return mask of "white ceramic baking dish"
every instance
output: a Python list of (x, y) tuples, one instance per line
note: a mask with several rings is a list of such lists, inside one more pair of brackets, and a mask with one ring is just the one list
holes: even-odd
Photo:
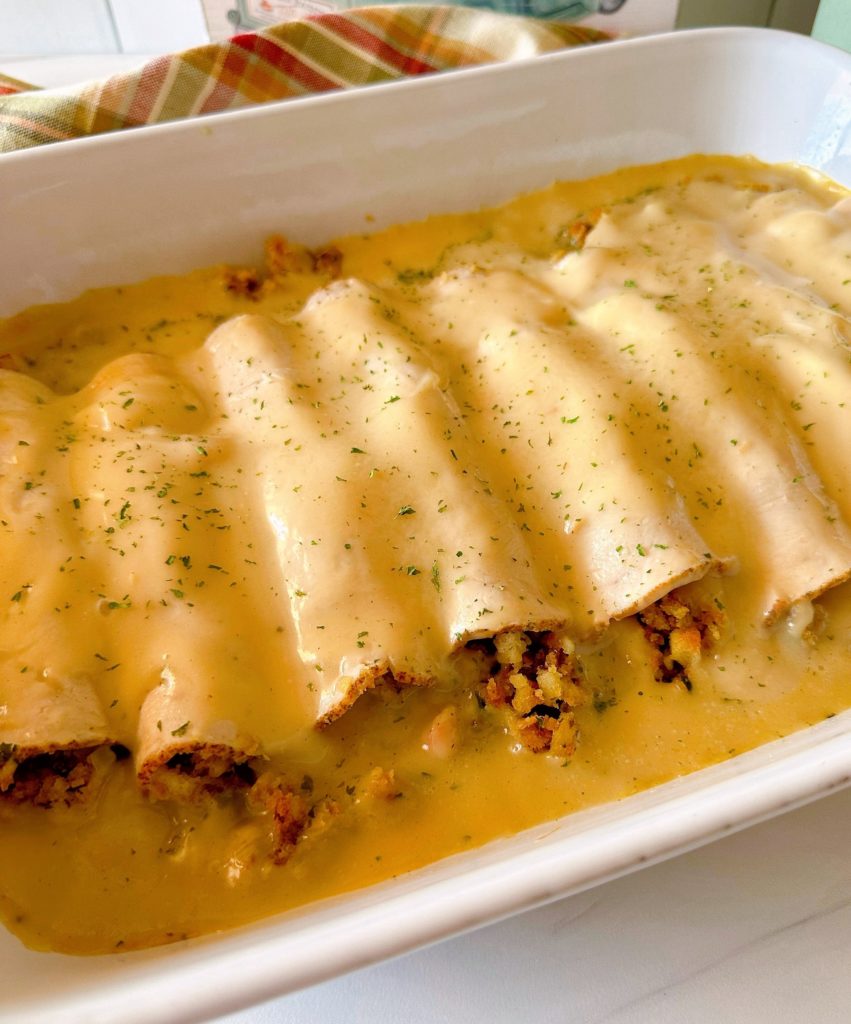
[[(222, 261), (258, 258), (262, 237), (275, 228), (309, 244), (364, 227), (367, 213), (378, 226), (439, 211), (471, 209), (560, 178), (578, 177), (697, 151), (751, 153), (770, 161), (800, 160), (851, 186), (851, 57), (802, 37), (761, 30), (730, 29), (671, 34), (403, 83), (53, 146), (0, 157), (0, 316), (39, 302), (69, 298), (90, 285), (124, 282)], [(491, 921), (670, 856), (845, 785), (851, 775), (851, 712), (781, 741), (643, 794), (534, 829), (384, 884), (219, 936), (135, 954), (77, 959), (26, 951), (9, 934), (0, 934), (0, 1022), (199, 1021)]]

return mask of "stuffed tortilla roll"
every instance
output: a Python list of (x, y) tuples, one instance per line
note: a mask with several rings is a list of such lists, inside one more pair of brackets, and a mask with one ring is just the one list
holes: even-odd
[[(547, 630), (564, 628), (570, 613), (537, 579), (522, 532), (496, 500), (460, 415), (422, 352), (378, 315), (369, 292), (363, 285), (345, 282), (311, 301), (294, 324), (281, 325), (262, 317), (241, 317), (217, 329), (207, 343), (222, 403), (256, 473), (268, 519), (276, 539), (279, 563), (290, 593), (302, 657), (315, 667), (321, 683), (319, 719), (326, 722), (341, 714), (362, 691), (384, 678), (398, 685), (427, 683), (446, 674), (447, 658), (467, 642), (511, 629)], [(309, 348), (300, 337), (302, 327), (315, 339)]]
[[(120, 720), (127, 745), (134, 748), (139, 782), (152, 796), (180, 800), (242, 787), (251, 777), (248, 761), (290, 743), (312, 724), (316, 704), (311, 681), (297, 656), (284, 594), (270, 593), (264, 573), (264, 551), (253, 543), (254, 532), (241, 490), (239, 468), (219, 439), (201, 396), (175, 362), (159, 355), (132, 355), (106, 365), (81, 395), (75, 423), (81, 440), (73, 468), (81, 522), (88, 543), (90, 571), (95, 574), (105, 642), (119, 663), (114, 681), (126, 696)], [(97, 456), (87, 455), (87, 439)]]
[(44, 673), (22, 685), (12, 672), (4, 671), (0, 681), (0, 803), (27, 804), (44, 807), (73, 804), (85, 797), (95, 775), (99, 752), (103, 751), (104, 763), (113, 759), (108, 752), (112, 742), (108, 726), (92, 681), (83, 677), (58, 679)]
[(433, 336), (442, 322), (454, 325), (440, 346), (472, 368), (454, 384), (472, 429), (489, 442), (488, 458), (499, 467), (507, 494), (522, 480), (524, 509), (532, 526), (529, 541), (536, 562), (554, 569), (571, 566), (564, 576), (586, 633), (597, 633), (611, 621), (629, 616), (670, 591), (720, 568), (718, 559), (696, 529), (662, 459), (638, 451), (629, 423), (632, 397), (629, 384), (571, 321), (563, 303), (516, 270), (465, 269), (443, 275), (431, 285), (429, 319), (418, 317), (422, 330)]
[(787, 416), (771, 390), (743, 376), (735, 386), (735, 368), (726, 365), (724, 374), (719, 373), (701, 338), (690, 324), (672, 312), (651, 308), (638, 296), (619, 294), (603, 300), (580, 314), (584, 323), (600, 332), (608, 345), (620, 347), (621, 324), (630, 323), (631, 351), (622, 354), (625, 372), (647, 380), (670, 380), (682, 359), (687, 359), (699, 383), (700, 400), (670, 401), (666, 416), (682, 442), (672, 454), (671, 475), (680, 482), (690, 509), (703, 535), (723, 552), (724, 539), (743, 566), (752, 565), (752, 613), (774, 622), (796, 603), (811, 600), (851, 576), (851, 533), (810, 461), (805, 444), (787, 424)]
[[(734, 558), (741, 570), (742, 586), (735, 592), (735, 620), (773, 623), (793, 607), (846, 580), (851, 572), (851, 532), (809, 458), (807, 439), (795, 427), (792, 404), (776, 394), (769, 378), (752, 373), (746, 355), (731, 355), (720, 336), (724, 327), (738, 349), (758, 349), (760, 337), (771, 329), (769, 286), (739, 288), (765, 269), (765, 258), (749, 256), (739, 245), (746, 225), (753, 229), (754, 208), (765, 200), (761, 191), (742, 187), (734, 203), (717, 182), (685, 179), (678, 193), (637, 203), (623, 202), (608, 209), (589, 232), (581, 249), (559, 258), (544, 281), (626, 379), (646, 396), (636, 407), (631, 426), (647, 458), (662, 457), (696, 527), (720, 555)], [(675, 247), (687, 255), (674, 273), (665, 255)], [(749, 344), (742, 347), (731, 324), (739, 322)], [(767, 277), (782, 283), (786, 271), (779, 267)]]
[(69, 603), (66, 582), (72, 578), (84, 589), (87, 585), (87, 571), (73, 527), (73, 499), (68, 477), (64, 400), (26, 375), (0, 370), (0, 581), (0, 801), (48, 806), (74, 803), (87, 796), (101, 749), (107, 762), (113, 737), (93, 682), (101, 667), (91, 651), (96, 650), (96, 624), (83, 603)]

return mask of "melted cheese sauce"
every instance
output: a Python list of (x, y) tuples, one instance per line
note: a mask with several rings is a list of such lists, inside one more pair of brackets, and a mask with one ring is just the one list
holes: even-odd
[[(310, 830), (286, 865), (274, 866), (262, 857), (262, 824), (226, 798), (189, 807), (154, 803), (139, 795), (132, 761), (104, 769), (89, 803), (65, 809), (1, 808), (0, 907), (9, 927), (33, 947), (79, 953), (135, 948), (225, 928), (372, 883), (580, 808), (620, 798), (787, 734), (851, 706), (851, 593), (842, 583), (849, 547), (851, 450), (830, 440), (848, 435), (850, 248), (846, 191), (798, 170), (723, 158), (697, 157), (550, 188), (492, 211), (442, 217), (340, 242), (344, 280), (318, 289), (315, 274), (294, 272), (255, 300), (226, 290), (221, 269), (90, 292), (69, 304), (31, 309), (0, 324), (3, 410), (15, 407), (15, 478), (30, 494), (32, 547), (4, 556), (0, 612), (4, 626), (3, 679), (85, 672), (95, 679), (113, 740), (135, 748), (140, 709), (156, 683), (166, 635), (169, 666), (187, 686), (168, 734), (211, 718), (235, 720), (308, 795), (340, 796), (342, 813)], [(370, 454), (374, 391), (343, 396), (339, 345), (364, 337), (360, 363), (384, 378), (379, 408), (405, 384), (406, 359), (381, 354), (382, 338), (422, 339), (434, 379), (450, 381), (470, 437), (489, 439), (481, 497), (519, 504), (524, 559), (515, 558), (516, 591), (477, 607), (473, 591), (430, 621), (432, 592), (501, 557), (484, 512), (447, 554), (440, 518), (417, 520), (410, 551), (386, 553), (387, 522), (363, 515), (350, 541), (366, 554), (349, 567), (344, 552), (307, 552), (304, 582), (269, 572), (290, 534), (252, 528), (243, 496), (260, 485), (286, 509), (286, 475), (279, 480), (229, 428), (253, 412), (238, 400), (257, 384), (247, 358), (217, 371), (211, 331), (242, 314), (262, 314), (285, 328), (290, 362), (275, 371), (311, 393), (304, 417), (336, 401), (365, 440), (305, 448), (291, 487), (316, 487), (310, 464), (336, 459), (340, 491), (316, 517), (314, 547), (343, 534), (356, 495), (345, 466)], [(328, 643), (343, 674), (395, 642), (413, 675), (437, 658), (435, 635), (478, 636), (525, 593), (542, 621), (560, 607), (581, 645), (591, 700), (577, 711), (580, 745), (569, 761), (520, 750), (499, 718), (460, 693), (454, 674), (397, 695), (368, 694), (322, 732), (314, 729), (320, 695), (337, 685), (313, 652)], [(726, 612), (723, 638), (693, 671), (693, 690), (655, 682), (649, 648), (630, 606), (649, 566), (673, 582), (700, 541), (723, 569), (693, 586)], [(431, 483), (393, 474), (390, 442), (371, 494), (392, 513), (425, 507)], [(403, 567), (388, 592), (353, 608), (363, 567), (384, 556)], [(628, 552), (598, 556), (606, 533), (622, 529), (627, 511), (639, 523), (662, 523), (666, 534), (636, 533)], [(457, 708), (459, 740), (450, 757), (436, 757), (428, 730), (446, 706)], [(583, 457), (568, 471), (547, 456), (554, 434), (570, 430)], [(567, 227), (602, 205), (606, 211), (580, 252), (563, 243)], [(375, 767), (395, 770), (400, 798), (376, 798), (363, 783)], [(576, 329), (575, 344), (557, 356), (535, 343), (545, 332)], [(609, 340), (616, 356), (602, 361), (587, 346), (588, 331)], [(439, 416), (419, 377), (413, 387), (422, 416)], [(817, 635), (804, 642), (811, 597), (818, 597)], [(300, 616), (286, 613), (310, 591), (315, 599)], [(725, 511), (755, 501), (749, 522)], [(545, 530), (553, 515), (566, 525), (561, 540)], [(581, 566), (564, 565), (564, 536)], [(664, 513), (677, 494), (688, 513)], [(179, 371), (156, 373), (158, 357)], [(80, 527), (90, 541), (73, 548)]]

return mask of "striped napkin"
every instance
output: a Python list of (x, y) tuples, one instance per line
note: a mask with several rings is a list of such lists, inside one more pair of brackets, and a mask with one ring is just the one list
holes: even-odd
[(153, 124), (325, 91), (390, 81), (409, 76), (491, 62), (512, 60), (610, 38), (606, 34), (590, 28), (463, 7), (409, 5), (370, 7), (319, 15), (236, 36), (227, 41), (153, 59), (135, 71), (79, 85), (41, 90), (0, 74), (0, 153), (120, 129)]

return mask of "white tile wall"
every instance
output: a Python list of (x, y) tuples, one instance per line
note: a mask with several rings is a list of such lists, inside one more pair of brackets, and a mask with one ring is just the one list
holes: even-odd
[(107, 0), (0, 0), (0, 48), (3, 52), (24, 54), (91, 53), (114, 52), (118, 50), (118, 42)]
[(121, 50), (126, 53), (159, 52), (184, 49), (210, 41), (200, 0), (108, 0), (112, 13)]
[(7, 55), (46, 55), (56, 54), (161, 53), (201, 44), (209, 40), (200, 0), (0, 0), (0, 51)]

